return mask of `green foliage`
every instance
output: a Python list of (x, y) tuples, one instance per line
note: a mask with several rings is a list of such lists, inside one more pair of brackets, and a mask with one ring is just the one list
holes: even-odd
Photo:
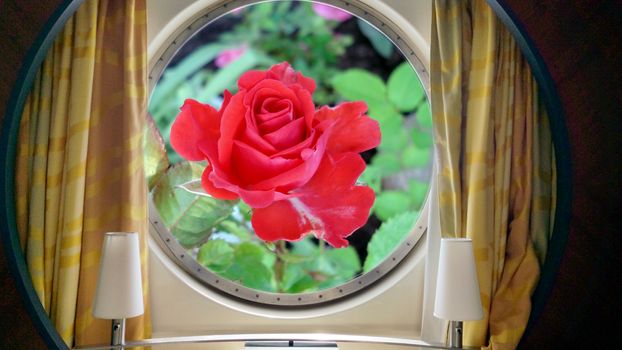
[(359, 181), (373, 189), (375, 193), (379, 193), (381, 190), (383, 169), (372, 164), (367, 166), (362, 175), (360, 176)]
[(237, 81), (243, 73), (259, 65), (271, 65), (277, 62), (272, 59), (261, 54), (249, 48), (245, 53), (236, 60), (215, 72), (210, 78), (203, 88), (199, 92), (196, 99), (200, 101), (212, 101), (226, 89), (231, 90), (237, 90), (236, 87)]
[(207, 44), (195, 50), (174, 67), (168, 67), (164, 72), (163, 76), (154, 88), (151, 98), (150, 109), (154, 107), (153, 102), (157, 103), (168, 96), (172, 94), (193, 75), (207, 64), (211, 62), (220, 52), (232, 46), (233, 45), (215, 44)]
[(340, 284), (354, 277), (362, 268), (357, 253), (353, 248), (333, 249), (318, 245), (308, 238), (292, 244), (292, 250), (287, 250), (283, 241), (277, 244), (261, 242), (253, 233), (249, 222), (251, 211), (247, 205), (238, 201), (219, 201), (205, 194), (194, 179), (200, 176), (203, 166), (194, 163), (182, 162), (172, 167), (162, 175), (152, 191), (153, 200), (165, 224), (180, 243), (192, 253), (193, 249), (198, 248), (197, 261), (222, 277), (236, 281), (247, 287), (264, 291), (293, 293), (313, 291)]
[(385, 176), (394, 174), (400, 172), (402, 168), (400, 161), (396, 154), (392, 153), (385, 152), (381, 152), (374, 157), (371, 162), (372, 166), (380, 171), (380, 174)]
[(394, 154), (398, 154), (406, 147), (409, 142), (409, 136), (408, 134), (410, 130), (404, 127), (402, 118), (398, 119), (392, 119), (380, 122), (380, 128), (383, 136), (379, 147), (381, 151), (389, 152)]
[[(217, 106), (221, 103), (220, 96), (225, 89), (236, 92), (236, 83), (242, 73), (251, 69), (265, 69), (278, 62), (289, 61), (297, 70), (316, 80), (317, 88), (313, 97), (317, 104), (328, 104), (336, 102), (329, 82), (336, 73), (338, 60), (352, 42), (352, 38), (346, 35), (336, 36), (332, 33), (337, 23), (325, 20), (314, 13), (310, 3), (301, 3), (295, 7), (292, 2), (268, 2), (254, 5), (246, 9), (241, 22), (234, 26), (231, 31), (221, 34), (217, 42), (204, 45), (195, 50), (173, 67), (168, 67), (155, 87), (149, 102), (148, 109), (163, 137), (169, 161), (172, 165), (183, 160), (172, 148), (169, 141), (170, 127), (185, 99), (194, 99)], [(242, 47), (247, 48), (244, 54), (223, 68), (213, 70), (210, 65), (223, 50)]]
[(210, 240), (201, 246), (198, 253), (197, 260), (199, 263), (207, 267), (214, 272), (219, 274), (223, 273), (232, 265), (234, 258), (234, 249), (223, 240), (221, 239), (216, 239), (214, 240)]
[(415, 146), (420, 148), (423, 149), (429, 149), (433, 145), (433, 141), (432, 136), (430, 132), (424, 132), (416, 129), (412, 131), (411, 138), (412, 142)]
[(361, 69), (354, 68), (345, 71), (335, 76), (332, 81), (332, 85), (337, 92), (347, 100), (362, 100), (372, 105), (383, 103), (386, 95), (386, 87), (384, 82), (378, 76)]
[(417, 121), (421, 127), (428, 129), (431, 129), (433, 125), (432, 124), (432, 117), (429, 103), (425, 103), (420, 106), (417, 111), (416, 116)]
[(405, 168), (410, 168), (423, 167), (427, 165), (429, 161), (431, 155), (430, 148), (421, 148), (415, 145), (407, 146), (402, 155), (402, 163)]
[[(206, 70), (194, 71), (197, 67), (195, 54), (190, 55), (180, 62), (171, 72), (167, 70), (165, 75), (156, 86), (149, 104), (149, 111), (162, 134), (168, 155), (171, 163), (176, 163), (182, 160), (169, 144), (170, 128), (181, 107), (186, 99), (194, 99), (216, 105), (219, 104), (219, 96), (226, 89), (235, 91), (237, 81), (244, 72), (261, 64), (268, 65), (275, 62), (254, 50), (248, 50), (240, 58), (223, 68), (215, 72), (211, 72)], [(214, 59), (213, 53), (217, 48), (221, 49), (227, 47), (226, 45), (212, 45), (204, 47), (210, 50), (199, 50), (206, 53), (207, 58)], [(184, 76), (186, 80), (180, 79), (180, 76)], [(199, 61), (204, 62), (205, 58)]]
[(236, 248), (233, 254), (232, 264), (222, 273), (222, 276), (234, 281), (237, 281), (244, 286), (260, 290), (272, 292), (276, 291), (276, 282), (274, 278), (273, 266), (274, 262), (273, 257), (267, 249), (255, 243), (249, 242), (244, 242), (234, 247)]
[(425, 198), (432, 151), (431, 120), (429, 105), (426, 98), (424, 89), (416, 74), (407, 62), (403, 62), (394, 69), (386, 83), (378, 76), (360, 69), (350, 69), (336, 75), (332, 81), (335, 90), (344, 100), (362, 100), (367, 103), (370, 116), (379, 122), (382, 138), (376, 154), (372, 159), (370, 164), (358, 180), (367, 184), (376, 192), (376, 200), (372, 210), (380, 220), (386, 220), (405, 212), (415, 212), (419, 210)]
[(145, 174), (149, 190), (153, 188), (161, 176), (169, 166), (169, 164), (166, 152), (165, 144), (152, 118), (146, 118), (146, 125), (143, 134), (143, 162)]
[(407, 210), (411, 207), (412, 200), (407, 192), (399, 191), (386, 190), (377, 195), (374, 205), (374, 211), (378, 217), (380, 219), (384, 221), (389, 219)]
[(361, 262), (355, 249), (351, 247), (337, 249), (331, 248), (326, 248), (322, 245), (317, 245), (308, 238), (294, 243), (292, 243), (291, 253), (298, 257), (296, 262), (285, 262), (284, 277), (281, 284), (281, 290), (292, 293), (296, 293), (307, 292), (329, 288), (343, 283), (355, 277), (361, 269)]
[(422, 206), (428, 191), (428, 183), (415, 180), (409, 180), (408, 191), (414, 207), (418, 208)]
[(329, 81), (338, 71), (336, 67), (340, 57), (345, 53), (347, 47), (352, 44), (352, 38), (347, 35), (334, 35), (334, 30), (338, 23), (317, 16), (311, 7), (311, 3), (303, 2), (297, 4), (285, 2), (268, 2), (254, 5), (248, 8), (240, 23), (232, 31), (221, 35), (220, 41), (224, 43), (245, 43), (249, 47), (270, 57), (276, 62), (289, 61), (295, 68), (316, 81), (317, 88), (313, 98), (317, 104), (330, 104), (336, 102)]
[(367, 38), (376, 51), (383, 57), (387, 59), (392, 55), (394, 51), (394, 47), (392, 42), (383, 34), (375, 28), (365, 21), (359, 18), (357, 21), (360, 30)]
[(395, 216), (383, 223), (379, 229), (377, 230), (368, 244), (367, 250), (368, 254), (364, 263), (363, 270), (365, 273), (373, 269), (394, 251), (397, 246), (404, 240), (412, 230), (419, 215), (419, 212), (407, 211)]
[(166, 226), (184, 247), (193, 247), (201, 244), (209, 239), (217, 223), (228, 216), (232, 210), (232, 202), (222, 201), (209, 197), (192, 194), (176, 186), (199, 176), (203, 169), (195, 164), (184, 162), (172, 167), (163, 175), (152, 191), (152, 198)]
[(402, 112), (408, 112), (414, 110), (425, 98), (425, 92), (423, 87), (415, 72), (407, 62), (404, 62), (397, 67), (391, 74), (388, 80), (387, 88), (388, 98), (390, 102)]

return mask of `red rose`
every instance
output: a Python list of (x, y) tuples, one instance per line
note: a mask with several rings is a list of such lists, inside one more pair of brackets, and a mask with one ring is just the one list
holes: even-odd
[[(348, 244), (344, 238), (365, 223), (374, 199), (373, 191), (363, 186), (354, 186), (365, 165), (358, 153), (377, 146), (381, 138), (378, 124), (364, 114), (367, 108), (363, 102), (344, 103), (333, 109), (325, 107), (316, 112), (311, 96), (315, 88), (315, 82), (292, 69), (288, 63), (281, 63), (266, 71), (250, 71), (242, 75), (238, 82), (239, 92), (232, 96), (227, 90), (220, 111), (193, 100), (186, 101), (171, 129), (171, 144), (181, 156), (191, 161), (208, 160), (209, 164), (203, 173), (202, 184), (207, 193), (219, 199), (241, 199), (254, 209), (252, 223), (257, 235), (264, 240), (297, 239), (310, 232), (336, 246), (344, 246)], [(330, 225), (333, 220), (343, 221), (338, 226)], [(327, 178), (328, 173), (342, 178)], [(336, 171), (336, 166), (350, 169)]]

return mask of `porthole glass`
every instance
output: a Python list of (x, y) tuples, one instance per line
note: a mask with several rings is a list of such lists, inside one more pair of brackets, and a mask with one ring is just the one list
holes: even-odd
[[(426, 198), (432, 165), (431, 115), (425, 87), (426, 75), (420, 62), (399, 32), (367, 10), (347, 1), (273, 1), (263, 2), (229, 1), (208, 10), (171, 41), (150, 72), (151, 96), (149, 102), (150, 123), (145, 133), (145, 165), (150, 191), (151, 206), (150, 219), (166, 252), (189, 273), (213, 288), (243, 299), (277, 305), (305, 305), (330, 301), (349, 295), (375, 282), (392, 269), (414, 246), (426, 227), (417, 224)], [(238, 78), (248, 70), (265, 70), (281, 62), (289, 62), (293, 69), (314, 80), (317, 87), (312, 97), (316, 106), (335, 106), (345, 101), (364, 101), (368, 107), (368, 115), (379, 123), (382, 139), (379, 146), (361, 154), (367, 165), (358, 182), (371, 188), (376, 196), (367, 223), (348, 236), (349, 247), (333, 248), (310, 233), (300, 240), (265, 242), (258, 238), (251, 223), (252, 209), (243, 201), (222, 200), (198, 194), (196, 185), (207, 164), (203, 162), (189, 162), (181, 158), (170, 145), (170, 127), (185, 99), (191, 98), (219, 109), (223, 101), (223, 90), (236, 93)]]

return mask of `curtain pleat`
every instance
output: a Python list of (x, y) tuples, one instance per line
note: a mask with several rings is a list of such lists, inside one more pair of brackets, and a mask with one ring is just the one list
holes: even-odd
[[(80, 287), (78, 295), (76, 344), (90, 344), (107, 342), (110, 325), (109, 321), (93, 319), (92, 308), (98, 272), (100, 251), (103, 240), (102, 232), (113, 231), (135, 231), (140, 233), (142, 270), (143, 276), (147, 276), (146, 266), (147, 222), (147, 196), (142, 157), (142, 132), (145, 118), (147, 90), (146, 77), (146, 16), (145, 2), (140, 0), (122, 1), (99, 0), (98, 29), (95, 62), (95, 74), (91, 113), (91, 134), (88, 149), (86, 197), (84, 204), (85, 221), (82, 257), (80, 267)], [(145, 308), (146, 315), (127, 320), (126, 339), (143, 339), (151, 333), (145, 320), (149, 315), (149, 308)], [(147, 280), (143, 277), (143, 292), (148, 295)]]
[[(34, 287), (45, 309), (62, 337), (69, 346), (105, 343), (110, 339), (110, 321), (93, 319), (91, 312), (97, 277), (103, 234), (108, 231), (135, 231), (140, 233), (145, 297), (147, 296), (146, 245), (147, 226), (146, 189), (142, 166), (141, 133), (145, 117), (146, 93), (146, 17), (144, 0), (128, 1), (89, 0), (84, 3), (67, 23), (51, 49), (35, 79), (33, 89), (27, 99), (20, 126), (16, 164), (16, 203), (18, 228)], [(127, 339), (135, 339), (151, 336), (148, 309), (146, 315), (128, 320)]]
[(536, 85), (528, 65), (511, 35), (483, 0), (465, 1), (435, 0), (433, 10), (433, 26), (431, 52), (431, 78), (433, 119), (439, 160), (438, 185), (442, 236), (447, 237), (469, 237), (473, 241), (484, 319), (465, 323), (464, 343), (468, 346), (487, 346), (494, 349), (512, 349), (516, 347), (525, 329), (531, 306), (530, 298), (539, 277), (540, 264), (536, 252), (544, 258), (552, 223), (551, 219), (554, 208), (554, 182), (553, 151), (545, 112), (538, 98)]

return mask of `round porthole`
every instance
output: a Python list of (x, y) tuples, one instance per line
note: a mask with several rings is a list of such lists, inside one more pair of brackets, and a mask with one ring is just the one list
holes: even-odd
[[(432, 166), (431, 116), (427, 96), (428, 78), (412, 44), (393, 22), (357, 1), (314, 1), (224, 1), (216, 6), (210, 7), (168, 42), (149, 74), (151, 93), (149, 108), (152, 122), (145, 135), (145, 165), (150, 188), (150, 220), (164, 251), (188, 273), (211, 288), (236, 298), (263, 304), (287, 306), (301, 306), (330, 302), (356, 293), (380, 280), (400, 263), (416, 245), (426, 229), (422, 219)], [(334, 248), (310, 234), (296, 241), (265, 242), (257, 238), (251, 220), (252, 209), (242, 201), (226, 201), (198, 194), (191, 185), (203, 173), (206, 163), (185, 161), (170, 147), (170, 127), (185, 99), (192, 98), (218, 109), (223, 101), (223, 90), (235, 93), (238, 77), (250, 70), (267, 70), (270, 66), (286, 61), (297, 71), (316, 82), (313, 104), (334, 106), (346, 101), (362, 100), (367, 104), (369, 116), (379, 123), (382, 139), (378, 146), (361, 154), (367, 166), (357, 182), (374, 190), (375, 199), (367, 223), (348, 236), (349, 247)]]

